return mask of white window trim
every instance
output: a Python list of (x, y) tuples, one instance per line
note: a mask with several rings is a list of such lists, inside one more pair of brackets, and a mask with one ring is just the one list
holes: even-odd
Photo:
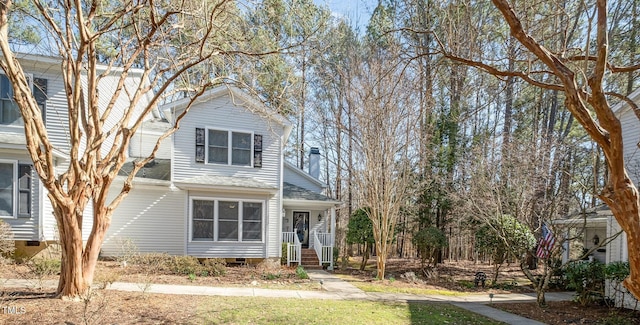
[[(189, 243), (225, 243), (264, 244), (266, 235), (265, 231), (267, 202), (263, 200), (255, 199), (223, 198), (225, 197), (209, 197), (195, 196), (189, 198)], [(195, 200), (214, 201), (214, 220), (213, 218), (214, 225), (213, 240), (193, 239), (193, 203)], [(219, 211), (218, 205), (219, 201), (231, 201), (238, 202), (240, 206), (238, 208), (239, 213), (238, 220), (238, 241), (220, 240), (218, 238), (218, 234), (219, 228), (218, 223), (219, 215), (218, 211)], [(242, 235), (244, 217), (243, 214), (243, 202), (252, 203), (259, 203), (262, 205), (261, 226), (261, 240), (257, 241), (245, 241), (241, 239)]]
[(17, 200), (18, 192), (18, 160), (10, 160), (0, 159), (0, 163), (5, 164), (13, 164), (13, 188), (12, 186), (13, 191), (12, 196), (13, 210), (11, 216), (4, 216), (0, 215), (0, 219), (18, 219), (18, 204)]
[[(228, 166), (242, 168), (252, 168), (254, 165), (254, 141), (255, 135), (253, 131), (242, 130), (236, 129), (224, 129), (213, 127), (205, 127), (205, 164), (208, 164), (220, 166)], [(221, 163), (209, 162), (209, 130), (227, 132), (228, 136), (227, 141), (227, 163), (225, 164)], [(239, 133), (250, 134), (250, 161), (248, 165), (234, 165), (232, 161), (232, 154), (233, 150), (232, 143), (232, 136), (234, 132)]]

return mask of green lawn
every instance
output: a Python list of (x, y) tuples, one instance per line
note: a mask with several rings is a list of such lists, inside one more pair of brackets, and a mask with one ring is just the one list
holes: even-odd
[(203, 300), (198, 308), (198, 318), (193, 321), (197, 323), (216, 324), (502, 324), (448, 304), (435, 304), (419, 302), (406, 304), (359, 301), (315, 300), (289, 299), (278, 299), (259, 297), (212, 297)]

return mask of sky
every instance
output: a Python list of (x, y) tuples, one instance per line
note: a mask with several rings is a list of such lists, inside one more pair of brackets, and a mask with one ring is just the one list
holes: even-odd
[(328, 5), (330, 10), (336, 15), (343, 16), (353, 22), (363, 30), (366, 26), (373, 10), (377, 4), (379, 0), (314, 0), (315, 3), (321, 5)]

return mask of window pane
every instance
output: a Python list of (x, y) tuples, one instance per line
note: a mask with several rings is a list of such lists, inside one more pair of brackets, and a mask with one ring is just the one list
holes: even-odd
[(197, 220), (193, 220), (193, 233), (192, 240), (213, 240), (213, 220), (209, 221)]
[(239, 202), (227, 201), (219, 201), (218, 206), (218, 240), (225, 241), (238, 241), (238, 224), (239, 206)]
[(237, 149), (233, 149), (232, 154), (232, 164), (235, 165), (250, 165), (251, 161), (251, 150)]
[(209, 147), (209, 153), (208, 162), (213, 163), (218, 163), (227, 164), (228, 162), (228, 153), (227, 148), (223, 148)]
[(192, 240), (213, 240), (214, 238), (213, 234), (214, 228), (214, 201), (204, 200), (193, 200), (193, 209), (192, 213), (193, 221), (192, 225), (193, 229)]
[(22, 117), (18, 108), (16, 104), (11, 100), (4, 99), (0, 100), (1, 104), (0, 109), (0, 124), (5, 125), (23, 125)]
[(2, 74), (0, 76), (0, 98), (5, 99), (13, 99), (12, 87), (6, 75)]
[(228, 131), (208, 130), (208, 143), (209, 149), (208, 162), (213, 163), (217, 163), (228, 164)]
[(214, 201), (202, 200), (193, 200), (193, 219), (199, 219), (214, 220)]
[(243, 205), (243, 220), (249, 220), (260, 221), (262, 218), (262, 204), (260, 203), (244, 202)]
[(218, 226), (218, 241), (238, 241), (238, 223), (235, 221), (219, 221)]
[(243, 224), (243, 232), (242, 237), (243, 235), (243, 241), (261, 241), (262, 237), (262, 232), (261, 223), (255, 222), (246, 222), (244, 223)]
[(227, 147), (228, 145), (228, 131), (209, 130), (209, 145), (212, 146), (223, 147)]
[(244, 202), (243, 205), (243, 226), (242, 241), (260, 241), (262, 238), (262, 203)]
[(232, 135), (232, 145), (234, 149), (251, 149), (251, 134), (243, 133), (239, 133), (233, 132)]
[(13, 216), (14, 206), (14, 199), (13, 176), (14, 178), (13, 167), (15, 165), (8, 163), (0, 163), (0, 216)]

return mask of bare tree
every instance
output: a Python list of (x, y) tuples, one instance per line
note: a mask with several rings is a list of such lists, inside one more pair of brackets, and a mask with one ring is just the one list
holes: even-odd
[[(475, 67), (501, 78), (517, 77), (534, 86), (563, 93), (565, 106), (576, 120), (603, 151), (609, 172), (607, 181), (599, 196), (611, 209), (616, 219), (628, 236), (630, 275), (623, 283), (636, 297), (640, 297), (640, 244), (640, 213), (637, 188), (628, 175), (625, 163), (621, 123), (609, 103), (615, 99), (624, 99), (638, 115), (639, 111), (636, 105), (621, 94), (605, 89), (606, 81), (618, 74), (625, 74), (640, 69), (635, 62), (615, 62), (610, 60), (607, 0), (598, 0), (590, 3), (578, 2), (553, 2), (543, 4), (554, 10), (546, 15), (526, 15), (533, 8), (515, 7), (508, 0), (492, 0), (519, 46), (515, 58), (516, 65), (514, 69), (507, 69), (507, 58), (466, 57), (450, 51), (445, 41), (441, 43), (442, 51), (447, 58)], [(581, 29), (580, 44), (569, 42), (549, 42), (550, 32), (571, 35), (582, 21), (586, 25)], [(563, 20), (562, 30), (550, 31), (539, 27), (551, 16)], [(497, 28), (490, 36), (504, 39), (509, 36), (501, 34)]]
[(352, 80), (349, 94), (352, 107), (355, 168), (354, 174), (356, 198), (358, 205), (364, 207), (373, 224), (377, 269), (377, 278), (384, 279), (386, 260), (395, 236), (395, 229), (400, 217), (401, 207), (407, 203), (408, 192), (411, 187), (414, 174), (411, 169), (415, 162), (412, 155), (417, 154), (416, 147), (415, 122), (417, 118), (414, 99), (410, 93), (411, 80), (404, 75), (398, 65), (390, 64), (394, 59), (384, 60), (375, 56), (359, 64), (360, 69)]
[[(206, 89), (224, 78), (224, 70), (237, 54), (249, 55), (237, 44), (243, 35), (230, 27), (240, 23), (236, 2), (225, 0), (208, 0), (193, 2), (170, 1), (162, 2), (144, 0), (132, 1), (33, 1), (25, 10), (40, 27), (39, 32), (51, 46), (56, 46), (60, 57), (62, 78), (66, 94), (69, 129), (68, 141), (70, 162), (68, 166), (57, 166), (53, 154), (54, 146), (45, 126), (40, 109), (29, 87), (26, 76), (12, 49), (8, 31), (15, 4), (9, 0), (0, 3), (0, 65), (13, 85), (15, 100), (22, 114), (28, 151), (52, 205), (58, 229), (62, 252), (62, 265), (57, 292), (59, 296), (72, 299), (88, 296), (99, 252), (114, 211), (132, 188), (132, 181), (137, 171), (153, 159), (161, 141), (171, 135), (190, 106)], [(184, 113), (176, 118), (175, 126), (159, 137), (151, 155), (135, 162), (132, 171), (113, 200), (107, 200), (114, 179), (124, 164), (130, 139), (148, 117), (164, 99), (179, 94), (190, 97), (190, 103)], [(82, 240), (84, 212), (88, 205), (93, 205), (93, 225), (86, 246)], [(113, 93), (98, 92), (99, 86), (109, 77), (115, 84)], [(129, 78), (136, 73), (140, 78)]]

